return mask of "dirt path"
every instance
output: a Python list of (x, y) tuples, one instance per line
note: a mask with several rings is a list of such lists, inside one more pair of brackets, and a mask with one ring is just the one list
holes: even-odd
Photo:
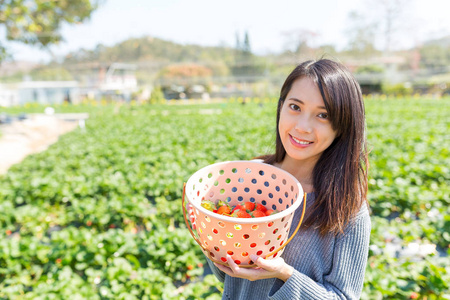
[(79, 124), (78, 119), (83, 119), (87, 118), (85, 114), (81, 116), (72, 114), (69, 116), (60, 115), (30, 114), (26, 120), (13, 122), (13, 123), (0, 126), (0, 174), (5, 174), (11, 166), (22, 161), (28, 155), (46, 150), (49, 146), (57, 141), (59, 136), (75, 129)]

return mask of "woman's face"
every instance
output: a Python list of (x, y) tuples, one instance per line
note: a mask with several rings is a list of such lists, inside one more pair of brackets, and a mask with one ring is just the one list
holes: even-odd
[(281, 108), (278, 128), (281, 140), (286, 152), (286, 158), (301, 162), (309, 162), (315, 164), (324, 150), (328, 148), (336, 137), (336, 133), (332, 128), (322, 97), (318, 88), (311, 78), (303, 77), (295, 80)]

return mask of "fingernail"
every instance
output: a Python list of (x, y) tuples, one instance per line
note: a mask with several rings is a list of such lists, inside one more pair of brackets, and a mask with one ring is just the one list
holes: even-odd
[(257, 262), (256, 261), (258, 258), (258, 256), (253, 254), (251, 254), (250, 257), (253, 262)]

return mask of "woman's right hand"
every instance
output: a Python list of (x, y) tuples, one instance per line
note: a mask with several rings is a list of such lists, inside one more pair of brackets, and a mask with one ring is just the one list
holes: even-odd
[(251, 281), (260, 280), (260, 279), (277, 278), (285, 282), (289, 279), (293, 272), (294, 268), (286, 263), (283, 258), (279, 257), (269, 260), (259, 257), (255, 255), (251, 255), (251, 259), (255, 262), (255, 268), (240, 268), (233, 260), (231, 256), (227, 255), (227, 260), (228, 266), (225, 266), (215, 263), (214, 264), (218, 269), (232, 277), (247, 279)]

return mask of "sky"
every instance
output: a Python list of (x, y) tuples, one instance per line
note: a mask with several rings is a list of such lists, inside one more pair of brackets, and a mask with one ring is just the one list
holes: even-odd
[[(60, 29), (65, 41), (50, 47), (51, 52), (58, 57), (81, 48), (92, 49), (99, 44), (110, 46), (132, 37), (150, 36), (185, 44), (197, 44), (207, 46), (236, 46), (236, 34), (243, 41), (244, 33), (248, 31), (252, 51), (258, 54), (276, 53), (289, 48), (290, 37), (299, 32), (313, 32), (310, 42), (312, 46), (332, 44), (341, 49), (347, 44), (350, 24), (348, 15), (352, 11), (358, 11), (370, 19), (376, 20), (382, 17), (378, 12), (377, 2), (398, 0), (314, 0), (234, 0), (222, 1), (200, 0), (102, 0), (100, 6), (92, 15), (90, 20), (78, 25), (65, 25)], [(450, 33), (450, 19), (447, 14), (450, 9), (450, 0), (409, 0), (401, 12), (402, 18), (398, 25), (402, 28), (404, 34), (397, 37), (396, 41), (399, 47), (410, 47), (419, 44), (428, 38), (439, 37)], [(7, 42), (7, 46), (15, 60), (46, 62), (50, 60), (51, 56), (48, 51), (14, 42)], [(4, 43), (4, 30), (0, 29), (0, 42)]]

